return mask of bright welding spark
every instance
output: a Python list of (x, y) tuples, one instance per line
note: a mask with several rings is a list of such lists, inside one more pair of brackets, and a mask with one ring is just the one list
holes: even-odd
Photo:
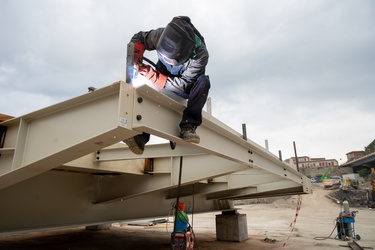
[(136, 88), (137, 88), (144, 85), (148, 83), (148, 79), (147, 79), (143, 76), (139, 74), (138, 74), (136, 79), (135, 77), (132, 81), (132, 85)]

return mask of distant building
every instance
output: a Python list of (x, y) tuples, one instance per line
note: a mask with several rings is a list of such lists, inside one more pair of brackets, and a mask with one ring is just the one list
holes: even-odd
[(347, 156), (347, 162), (349, 162), (359, 158), (363, 156), (364, 156), (364, 151), (352, 151), (346, 154)]
[[(349, 174), (353, 173), (352, 168), (341, 168), (337, 160), (335, 159), (315, 158), (311, 158), (307, 156), (298, 157), (298, 161), (299, 171), (305, 175), (310, 178), (315, 177), (313, 178), (318, 178), (325, 174), (328, 174), (328, 176), (340, 176), (344, 174)], [(292, 157), (284, 161), (289, 164), (296, 169), (296, 158)]]
[[(335, 159), (315, 158), (311, 158), (307, 156), (302, 156), (297, 158), (298, 159), (298, 163), (299, 169), (308, 168), (328, 167), (338, 166), (339, 165), (337, 160)], [(285, 162), (289, 164), (295, 168), (297, 167), (297, 164), (296, 157), (292, 157), (290, 158), (285, 160)]]

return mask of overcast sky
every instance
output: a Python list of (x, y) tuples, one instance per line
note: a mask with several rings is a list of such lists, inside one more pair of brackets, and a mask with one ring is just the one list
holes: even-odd
[(176, 0), (112, 1), (88, 0), (0, 0), (0, 113), (19, 116), (85, 93), (88, 86), (103, 87), (116, 81), (125, 79), (125, 59), (126, 45), (134, 33), (165, 26), (175, 15), (187, 15), (205, 38), (210, 57), (206, 73), (210, 75), (213, 115), (237, 131), (242, 133), (242, 124), (246, 122), (248, 138), (264, 147), (264, 141), (268, 139), (270, 151), (276, 155), (280, 149), (284, 159), (294, 156), (293, 141), (296, 141), (298, 156), (334, 158), (341, 163), (346, 162), (346, 152), (361, 150), (375, 139), (375, 115), (374, 108), (375, 86), (375, 1), (369, 0), (295, 0), (229, 1), (221, 0)]

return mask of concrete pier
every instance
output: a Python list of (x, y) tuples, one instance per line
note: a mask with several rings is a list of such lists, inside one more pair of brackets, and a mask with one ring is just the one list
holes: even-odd
[(232, 210), (228, 211), (223, 211), (221, 215), (216, 215), (216, 236), (218, 241), (230, 241), (241, 242), (247, 240), (248, 238), (247, 221), (246, 214), (238, 214), (236, 210)]

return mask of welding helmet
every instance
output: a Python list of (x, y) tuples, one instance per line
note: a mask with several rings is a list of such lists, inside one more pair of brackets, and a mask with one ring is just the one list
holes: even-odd
[(190, 23), (190, 18), (186, 17), (175, 17), (165, 28), (160, 37), (157, 47), (158, 56), (167, 63), (174, 66), (182, 64), (187, 61), (194, 50), (196, 42), (195, 37), (194, 30)]

